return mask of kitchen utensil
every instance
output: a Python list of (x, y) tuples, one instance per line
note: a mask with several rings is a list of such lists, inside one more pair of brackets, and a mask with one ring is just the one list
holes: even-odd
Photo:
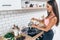
[(34, 5), (35, 4), (30, 4), (30, 7), (33, 7)]
[(26, 34), (32, 37), (41, 32), (42, 32), (42, 31), (32, 27), (30, 27), (32, 28), (28, 27), (24, 29), (22, 29), (23, 34), (24, 33), (28, 33)]

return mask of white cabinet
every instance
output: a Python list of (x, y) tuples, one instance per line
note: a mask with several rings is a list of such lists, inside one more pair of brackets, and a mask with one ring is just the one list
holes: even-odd
[(0, 0), (0, 10), (10, 10), (21, 9), (21, 0)]
[[(48, 0), (0, 0), (0, 11), (3, 10), (26, 10), (35, 9), (33, 10), (40, 9), (45, 9), (46, 1)], [(33, 6), (33, 7), (32, 8), (32, 6)]]

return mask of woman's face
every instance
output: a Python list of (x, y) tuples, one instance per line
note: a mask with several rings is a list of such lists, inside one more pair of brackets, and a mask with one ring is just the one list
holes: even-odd
[(46, 5), (47, 9), (47, 11), (50, 12), (52, 11), (52, 6), (47, 3), (47, 7)]

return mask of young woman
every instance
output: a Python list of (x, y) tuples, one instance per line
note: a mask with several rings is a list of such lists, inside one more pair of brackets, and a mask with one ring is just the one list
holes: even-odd
[[(51, 28), (55, 25), (58, 26), (59, 22), (59, 15), (58, 8), (57, 4), (55, 0), (50, 0), (47, 2), (47, 6), (45, 7), (47, 7), (47, 11), (48, 15), (44, 20), (45, 27), (41, 27), (37, 25), (38, 26), (35, 25), (33, 25), (31, 26), (40, 30), (43, 30), (44, 32), (43, 39), (41, 40), (52, 40), (54, 34)], [(40, 19), (33, 18), (32, 19), (38, 20)]]

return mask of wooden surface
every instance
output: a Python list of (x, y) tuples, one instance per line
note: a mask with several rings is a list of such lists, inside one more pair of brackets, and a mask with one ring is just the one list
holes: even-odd
[(22, 35), (26, 37), (25, 40), (36, 40), (36, 38), (37, 38), (43, 34), (44, 32), (42, 30), (42, 32), (38, 34), (33, 37), (30, 36), (26, 34), (22, 33)]
[[(21, 35), (26, 37), (25, 40), (36, 40), (36, 38), (37, 38), (43, 34), (44, 32), (42, 30), (42, 32), (38, 34), (33, 37), (30, 36), (24, 33), (21, 33)], [(5, 38), (1, 37), (0, 36), (0, 40), (5, 40)]]
[(0, 36), (0, 40), (4, 40), (4, 38)]

